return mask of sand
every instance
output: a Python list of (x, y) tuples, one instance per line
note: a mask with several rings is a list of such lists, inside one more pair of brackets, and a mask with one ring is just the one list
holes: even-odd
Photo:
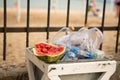
[[(0, 33), (0, 69), (0, 77), (12, 75), (12, 74), (15, 75), (15, 73), (18, 73), (23, 71), (26, 70), (25, 58), (26, 40), (26, 33), (7, 33), (7, 57), (6, 61), (4, 61), (2, 60), (3, 48), (3, 33)], [(41, 27), (39, 26), (45, 27), (47, 22), (47, 10), (31, 10), (30, 13), (30, 27)], [(105, 51), (106, 55), (114, 55), (115, 53), (116, 35), (116, 31), (105, 31), (104, 34), (103, 50)], [(16, 11), (12, 9), (8, 9), (7, 16), (7, 27), (26, 27), (26, 10), (22, 10), (21, 13), (21, 18), (20, 22), (17, 22), (16, 17)], [(59, 11), (55, 10), (57, 11), (51, 11), (51, 15), (50, 18), (51, 18), (50, 22), (50, 26), (59, 26), (57, 27), (65, 26), (66, 24), (66, 12), (64, 11)], [(71, 11), (70, 14), (70, 24), (68, 25), (77, 26), (84, 26), (84, 19), (85, 17), (84, 12), (75, 11)], [(42, 42), (40, 41), (45, 41), (46, 35), (45, 31), (44, 33), (38, 32), (33, 32), (35, 33), (30, 33), (30, 37), (29, 38), (30, 42), (29, 43), (30, 47), (33, 47), (35, 43)], [(106, 12), (105, 22), (105, 26), (117, 26), (117, 18), (115, 18), (115, 13), (113, 12)], [(102, 21), (100, 18), (93, 16), (89, 16), (88, 19), (88, 26), (100, 26)], [(4, 10), (0, 9), (0, 27), (4, 26), (3, 25), (3, 11)], [(50, 33), (50, 39), (54, 33)], [(118, 53), (120, 53), (120, 48), (119, 51)]]

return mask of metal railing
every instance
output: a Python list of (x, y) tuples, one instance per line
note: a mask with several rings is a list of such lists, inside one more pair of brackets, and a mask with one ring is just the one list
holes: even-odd
[[(48, 0), (47, 16), (47, 27), (30, 27), (30, 0), (27, 0), (27, 12), (26, 27), (7, 27), (7, 0), (3, 0), (4, 7), (3, 5), (4, 11), (4, 15), (3, 19), (4, 17), (3, 25), (4, 23), (3, 27), (0, 27), (0, 33), (4, 33), (3, 44), (3, 60), (6, 60), (6, 43), (7, 45), (6, 39), (6, 35), (7, 37), (6, 33), (15, 33), (26, 32), (26, 47), (30, 46), (29, 45), (29, 33), (32, 32), (46, 32), (47, 36), (46, 35), (46, 40), (50, 39), (49, 38), (49, 33), (51, 32), (55, 32), (62, 28), (63, 27), (67, 27), (69, 26), (69, 22), (70, 8), (70, 0), (67, 0), (67, 7), (66, 22), (66, 26), (59, 27), (55, 26), (57, 27), (50, 27), (50, 18), (51, 12), (50, 14), (51, 8), (51, 0)], [(118, 51), (119, 34), (120, 32), (120, 15), (119, 13), (118, 26), (104, 26), (105, 18), (106, 4), (106, 0), (104, 0), (103, 6), (103, 10), (102, 12), (103, 16), (101, 20), (102, 20), (101, 24), (102, 25), (98, 27), (102, 32), (107, 31), (117, 31), (116, 42), (115, 53), (119, 52)], [(88, 17), (88, 10), (89, 0), (86, 0), (86, 5), (85, 20), (84, 25), (87, 25)], [(81, 27), (83, 26), (75, 26), (75, 30), (77, 30)], [(102, 49), (102, 44), (101, 47)]]

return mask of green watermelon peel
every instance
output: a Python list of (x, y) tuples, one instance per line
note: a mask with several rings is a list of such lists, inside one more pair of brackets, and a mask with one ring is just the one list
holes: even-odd
[(35, 45), (37, 47), (33, 48), (33, 51), (34, 55), (38, 57), (39, 59), (48, 63), (51, 63), (56, 62), (61, 59), (63, 55), (65, 52), (66, 48), (62, 46), (53, 45), (53, 44), (44, 43), (40, 43)]

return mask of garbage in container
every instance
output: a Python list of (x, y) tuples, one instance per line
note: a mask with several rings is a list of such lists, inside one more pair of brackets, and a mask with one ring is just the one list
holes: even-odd
[[(26, 55), (28, 67), (28, 71), (30, 80), (40, 79), (43, 80), (67, 80), (65, 79), (72, 80), (79, 79), (90, 80), (88, 79), (94, 80), (98, 80), (96, 79), (103, 80), (109, 80), (111, 76), (115, 71), (116, 67), (116, 61), (107, 59), (99, 60), (95, 60), (95, 58), (101, 59), (105, 57), (104, 51), (100, 51), (99, 48), (100, 45), (103, 41), (103, 37), (102, 33), (98, 30), (94, 28), (90, 29), (83, 28), (76, 32), (68, 32), (70, 33), (63, 37), (62, 37), (56, 41), (52, 42), (57, 45), (55, 45), (48, 43), (40, 43), (36, 44), (34, 48), (27, 48), (26, 51)], [(47, 63), (46, 62), (55, 62), (61, 59), (61, 57), (63, 61), (59, 63), (60, 62), (51, 64)], [(79, 60), (79, 61), (75, 61), (68, 63), (63, 62), (65, 61), (69, 61), (71, 60)], [(94, 59), (90, 61), (89, 60), (85, 60), (81, 61), (78, 59)], [(41, 57), (43, 59), (39, 60), (34, 56), (35, 55), (39, 58)], [(56, 49), (59, 52), (57, 56), (56, 54)], [(63, 50), (57, 48), (63, 47)], [(59, 57), (59, 53), (61, 55), (62, 53), (62, 56), (60, 56)], [(40, 61), (42, 60), (45, 61), (45, 62)], [(52, 50), (52, 53), (49, 51)], [(66, 40), (67, 38), (67, 42)], [(36, 49), (37, 51), (35, 51)], [(38, 51), (38, 53), (36, 52)], [(39, 52), (40, 54), (38, 54)], [(39, 55), (41, 54), (41, 56)], [(65, 42), (62, 42), (63, 41)], [(58, 45), (60, 46), (57, 46)], [(60, 50), (60, 53), (59, 51)], [(33, 54), (34, 52), (34, 55)]]
[[(62, 60), (66, 61), (71, 60), (86, 59), (91, 59), (100, 58), (98, 59), (102, 58), (101, 59), (105, 57), (105, 56), (104, 52), (99, 50), (99, 48), (101, 44), (103, 41), (103, 35), (101, 31), (97, 28), (93, 28), (89, 29), (83, 27), (83, 29), (82, 27), (79, 31), (75, 32), (70, 32), (69, 30), (69, 34), (66, 35), (54, 41), (53, 43), (57, 45), (65, 46), (66, 48), (65, 56), (64, 56)], [(77, 50), (77, 54), (76, 52)]]
[[(34, 48), (33, 49), (34, 54), (42, 60), (46, 62), (55, 62), (59, 60), (66, 61), (74, 60), (85, 59), (101, 59), (105, 57), (105, 55), (104, 51), (99, 50), (99, 48), (101, 44), (103, 41), (103, 35), (101, 31), (97, 28), (93, 28), (89, 29), (85, 28), (84, 27), (77, 31), (78, 32), (73, 31), (74, 28), (72, 28), (66, 27), (61, 29), (55, 34), (51, 40), (52, 40), (52, 45), (48, 43), (42, 43), (36, 44), (36, 47)], [(65, 35), (56, 40), (53, 39), (57, 36), (56, 35), (61, 34), (59, 33), (64, 31), (68, 34), (66, 35)], [(37, 55), (35, 54), (38, 53)], [(42, 57), (41, 55), (42, 53)]]

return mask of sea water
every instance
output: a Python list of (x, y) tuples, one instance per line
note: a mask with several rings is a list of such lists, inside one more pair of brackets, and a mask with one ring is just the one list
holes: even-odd
[[(48, 0), (30, 0), (30, 8), (33, 9), (47, 9), (48, 5)], [(86, 0), (70, 0), (71, 1), (70, 4), (71, 2), (70, 6), (71, 4), (70, 9), (73, 10), (78, 10), (83, 11), (84, 10), (85, 12), (86, 4)], [(53, 9), (62, 10), (66, 10), (67, 8), (67, 2), (68, 0), (51, 0), (51, 8)], [(107, 4), (106, 5), (106, 10), (109, 11), (113, 11), (114, 7), (114, 0), (106, 0)], [(7, 7), (12, 8), (13, 8), (14, 3), (18, 0), (7, 0)], [(104, 0), (97, 0), (97, 8), (101, 10), (103, 9), (103, 4)], [(27, 0), (20, 0), (21, 8), (27, 8)], [(4, 0), (0, 0), (0, 8), (2, 8), (4, 4), (3, 3)]]

